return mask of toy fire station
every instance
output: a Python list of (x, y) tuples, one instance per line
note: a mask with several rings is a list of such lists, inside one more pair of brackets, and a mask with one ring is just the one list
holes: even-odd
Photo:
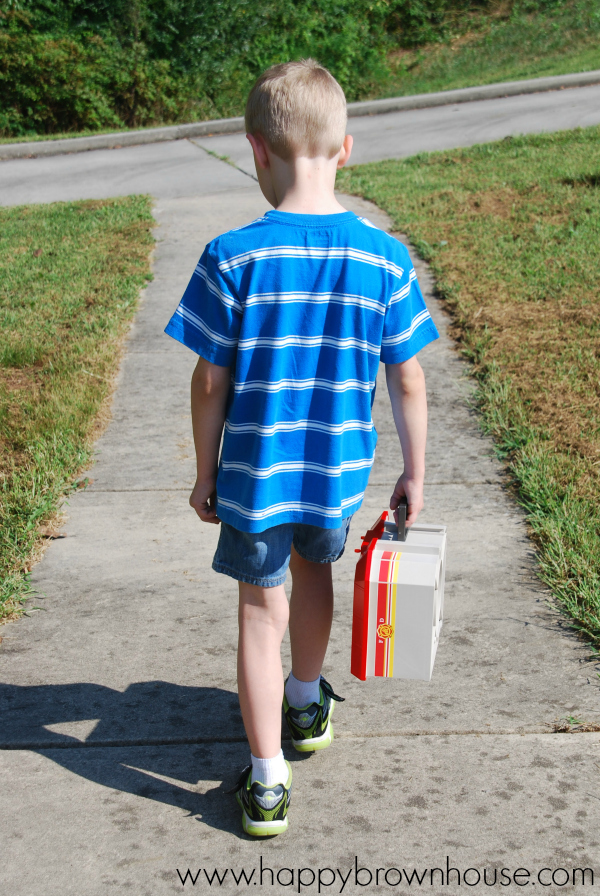
[(405, 529), (406, 506), (401, 504), (399, 526), (388, 520), (388, 513), (384, 512), (376, 523), (363, 537), (355, 577), (352, 640), (351, 673), (363, 681), (369, 676), (430, 680), (442, 626), (443, 615), (446, 541), (446, 526), (417, 523)]

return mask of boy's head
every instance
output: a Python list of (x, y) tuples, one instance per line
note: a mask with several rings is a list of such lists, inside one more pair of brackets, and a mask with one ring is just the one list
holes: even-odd
[(274, 154), (285, 160), (300, 156), (332, 158), (340, 149), (344, 140), (347, 120), (346, 101), (342, 88), (328, 70), (312, 59), (275, 65), (262, 74), (251, 90), (246, 106), (245, 119), (246, 129), (249, 134), (261, 134)]

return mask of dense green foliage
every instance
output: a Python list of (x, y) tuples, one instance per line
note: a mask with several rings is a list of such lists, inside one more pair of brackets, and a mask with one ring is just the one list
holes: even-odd
[[(0, 48), (0, 93), (3, 97), (2, 132), (12, 134), (124, 125), (133, 126), (240, 111), (243, 96), (259, 73), (272, 62), (314, 54), (331, 66), (352, 99), (369, 89), (382, 73), (386, 16), (390, 13), (388, 0), (264, 0), (172, 0), (166, 4), (148, 0), (106, 2), (102, 0), (49, 0), (45, 3), (24, 2), (5, 15)], [(410, 0), (399, 3), (410, 7)]]
[[(390, 52), (399, 47), (412, 48), (447, 37), (462, 15), (494, 9), (498, 0), (160, 0), (0, 0), (0, 135), (16, 136), (122, 127), (134, 127), (240, 113), (250, 84), (271, 63), (311, 55), (332, 69), (351, 100), (379, 93), (391, 77)], [(559, 8), (589, 0), (510, 0), (507, 15), (523, 15), (532, 9)]]
[(333, 71), (350, 99), (412, 93), (600, 67), (600, 11), (597, 0), (165, 0), (0, 0), (0, 136), (5, 138), (136, 127), (241, 114), (248, 90), (259, 73), (271, 63), (308, 56), (316, 57)]

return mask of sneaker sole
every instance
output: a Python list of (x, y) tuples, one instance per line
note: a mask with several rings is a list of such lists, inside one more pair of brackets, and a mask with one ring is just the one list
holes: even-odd
[(331, 717), (333, 713), (333, 706), (332, 706), (326, 730), (320, 737), (300, 740), (297, 741), (292, 739), (292, 743), (297, 752), (312, 752), (325, 749), (330, 746), (333, 740), (333, 727), (331, 721)]
[(243, 809), (242, 825), (244, 832), (249, 835), (257, 837), (265, 837), (278, 835), (285, 832), (288, 828), (288, 820), (287, 816), (283, 821), (270, 821), (260, 822), (251, 820)]
[(245, 833), (252, 836), (262, 837), (273, 836), (283, 833), (288, 829), (288, 820), (287, 815), (283, 821), (268, 821), (262, 822), (250, 820), (239, 796), (236, 792), (236, 800), (243, 812), (242, 819), (242, 826)]

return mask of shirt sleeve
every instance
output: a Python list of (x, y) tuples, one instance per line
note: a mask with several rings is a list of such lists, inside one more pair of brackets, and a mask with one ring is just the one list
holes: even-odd
[(205, 359), (219, 366), (230, 366), (234, 363), (242, 317), (242, 305), (231, 287), (226, 281), (221, 272), (210, 243), (204, 251), (178, 307), (166, 327), (165, 332)]
[(385, 315), (380, 359), (383, 363), (392, 364), (406, 361), (418, 353), (426, 345), (440, 336), (425, 304), (410, 257), (407, 252), (402, 262), (400, 283), (396, 280), (395, 289), (390, 298)]

